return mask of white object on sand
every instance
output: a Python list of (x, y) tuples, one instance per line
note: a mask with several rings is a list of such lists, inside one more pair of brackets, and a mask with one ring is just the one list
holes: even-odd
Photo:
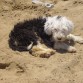
[(54, 7), (54, 4), (49, 3), (45, 2), (45, 3), (39, 0), (32, 0), (32, 3), (39, 4), (43, 6), (47, 6), (45, 7), (50, 8)]
[(54, 5), (50, 3), (46, 3), (44, 4), (47, 8), (51, 8), (55, 6)]

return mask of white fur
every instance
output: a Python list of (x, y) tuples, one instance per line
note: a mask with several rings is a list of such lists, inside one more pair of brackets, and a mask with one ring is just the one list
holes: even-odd
[(78, 43), (83, 44), (83, 38), (79, 36), (76, 36), (72, 34), (69, 34), (67, 37), (68, 40), (73, 40), (73, 41)]
[(60, 19), (59, 17), (58, 19), (59, 16), (55, 16), (53, 17), (48, 17), (44, 27), (45, 27), (44, 30), (48, 35), (52, 35), (54, 41), (58, 41), (58, 38), (61, 38), (62, 42), (65, 37), (66, 39), (66, 36), (70, 34), (70, 33), (74, 27), (73, 23), (65, 17), (60, 16)]
[(45, 34), (52, 35), (52, 40), (56, 43), (54, 45), (54, 49), (62, 49), (66, 50), (70, 52), (74, 52), (77, 50), (72, 46), (70, 46), (64, 43), (61, 43), (67, 39), (68, 40), (73, 40), (74, 42), (83, 43), (83, 38), (79, 37), (80, 36), (75, 36), (71, 34), (70, 34), (74, 28), (74, 24), (71, 22), (73, 21), (71, 21), (65, 17), (63, 16), (57, 16), (59, 15), (52, 17), (47, 17), (47, 19), (45, 20), (47, 20), (44, 26), (44, 31), (47, 33)]

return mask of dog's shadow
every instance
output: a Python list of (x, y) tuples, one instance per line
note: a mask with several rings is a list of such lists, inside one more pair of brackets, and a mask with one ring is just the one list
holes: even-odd
[[(74, 46), (75, 44), (75, 42), (71, 40), (70, 41), (66, 40), (67, 41), (63, 42), (69, 46)], [(56, 49), (56, 52), (58, 52), (62, 54), (69, 52), (66, 50), (60, 49)]]

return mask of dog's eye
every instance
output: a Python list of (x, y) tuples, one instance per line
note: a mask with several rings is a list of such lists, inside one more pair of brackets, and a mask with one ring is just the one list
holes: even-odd
[(63, 31), (66, 31), (64, 28)]
[(55, 29), (53, 30), (57, 32), (59, 30)]
[(63, 35), (64, 34), (67, 32), (64, 28), (62, 31)]
[(63, 28), (62, 32), (66, 32), (65, 28), (64, 30)]

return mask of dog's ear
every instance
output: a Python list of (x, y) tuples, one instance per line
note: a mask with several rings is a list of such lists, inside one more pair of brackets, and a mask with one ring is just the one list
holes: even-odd
[(44, 30), (47, 35), (52, 35), (53, 22), (52, 23), (51, 17), (48, 17), (46, 22), (44, 26)]
[(62, 24), (68, 29), (68, 33), (70, 33), (74, 28), (74, 23), (68, 18), (64, 16), (63, 16), (61, 20), (62, 20)]
[(68, 20), (66, 24), (66, 26), (68, 29), (69, 33), (74, 29), (74, 25), (72, 21)]

